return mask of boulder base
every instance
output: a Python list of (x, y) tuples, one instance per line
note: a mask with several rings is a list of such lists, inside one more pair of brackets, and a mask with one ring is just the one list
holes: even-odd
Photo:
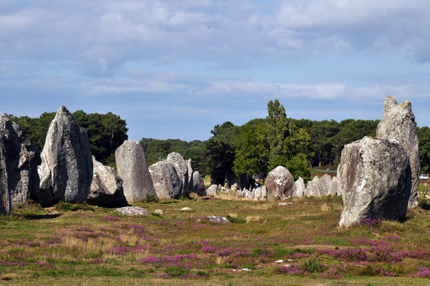
[(341, 154), (341, 161), (338, 169), (339, 187), (343, 196), (344, 207), (339, 224), (340, 226), (347, 227), (364, 219), (375, 218), (390, 220), (400, 220), (404, 218), (407, 210), (411, 187), (411, 173), (408, 155), (403, 148), (400, 143), (392, 139), (382, 139), (378, 138), (364, 137), (362, 140), (346, 145)]

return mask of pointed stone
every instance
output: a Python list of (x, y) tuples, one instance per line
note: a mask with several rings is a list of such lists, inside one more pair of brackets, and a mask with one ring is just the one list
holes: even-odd
[(396, 100), (389, 96), (387, 96), (384, 103), (384, 115), (377, 127), (376, 137), (397, 140), (402, 146), (408, 154), (411, 168), (412, 180), (411, 195), (409, 201), (409, 207), (414, 209), (418, 204), (418, 195), (420, 168), (419, 145), (415, 122), (415, 117), (412, 111), (411, 104), (409, 101), (399, 104), (398, 105)]
[[(42, 164), (47, 164), (41, 168), (50, 170), (51, 182), (50, 186), (42, 191), (49, 197), (49, 188), (52, 188), (52, 196), (54, 201), (64, 201), (70, 203), (74, 203), (85, 202), (89, 193), (92, 180), (93, 169), (92, 156), (87, 132), (76, 123), (72, 115), (64, 105), (58, 111), (55, 117), (49, 127), (44, 146), (41, 156)], [(42, 201), (46, 198), (41, 198)]]

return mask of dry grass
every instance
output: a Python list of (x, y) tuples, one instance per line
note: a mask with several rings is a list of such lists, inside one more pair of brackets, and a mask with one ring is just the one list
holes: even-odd
[(246, 223), (255, 222), (260, 222), (260, 216), (258, 215), (256, 216), (247, 216), (246, 219)]

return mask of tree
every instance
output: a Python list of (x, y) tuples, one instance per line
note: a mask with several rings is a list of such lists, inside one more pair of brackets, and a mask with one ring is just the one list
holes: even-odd
[(267, 170), (269, 150), (269, 146), (266, 139), (267, 129), (267, 122), (261, 122), (255, 125), (245, 125), (242, 129), (240, 135), (235, 138), (234, 145), (236, 149), (236, 153), (233, 170), (236, 176), (239, 177), (243, 174), (251, 175), (255, 173), (265, 176), (267, 174)]
[(430, 128), (426, 126), (425, 127), (417, 128), (417, 132), (419, 140), (419, 150), (420, 160), (421, 170), (426, 173), (430, 173)]

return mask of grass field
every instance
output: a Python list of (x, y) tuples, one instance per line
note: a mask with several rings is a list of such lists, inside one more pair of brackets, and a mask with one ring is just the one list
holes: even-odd
[[(290, 205), (280, 205), (276, 202), (255, 202), (222, 195), (214, 199), (201, 199), (171, 200), (158, 203), (140, 203), (135, 205), (144, 207), (153, 213), (157, 209), (164, 210), (165, 216), (125, 217), (111, 209), (86, 206), (62, 204), (46, 209), (29, 202), (13, 210), (11, 216), (0, 217), (0, 285), (7, 285), (351, 285), (430, 285), (430, 206), (424, 200), (426, 194), (422, 193), (420, 207), (408, 211), (405, 222), (392, 222), (376, 220), (368, 220), (347, 229), (342, 229), (337, 226), (342, 209), (342, 200), (338, 197), (289, 199)], [(215, 224), (208, 221), (209, 214), (228, 217), (230, 224)], [(193, 212), (181, 212), (182, 207), (191, 207)]]

